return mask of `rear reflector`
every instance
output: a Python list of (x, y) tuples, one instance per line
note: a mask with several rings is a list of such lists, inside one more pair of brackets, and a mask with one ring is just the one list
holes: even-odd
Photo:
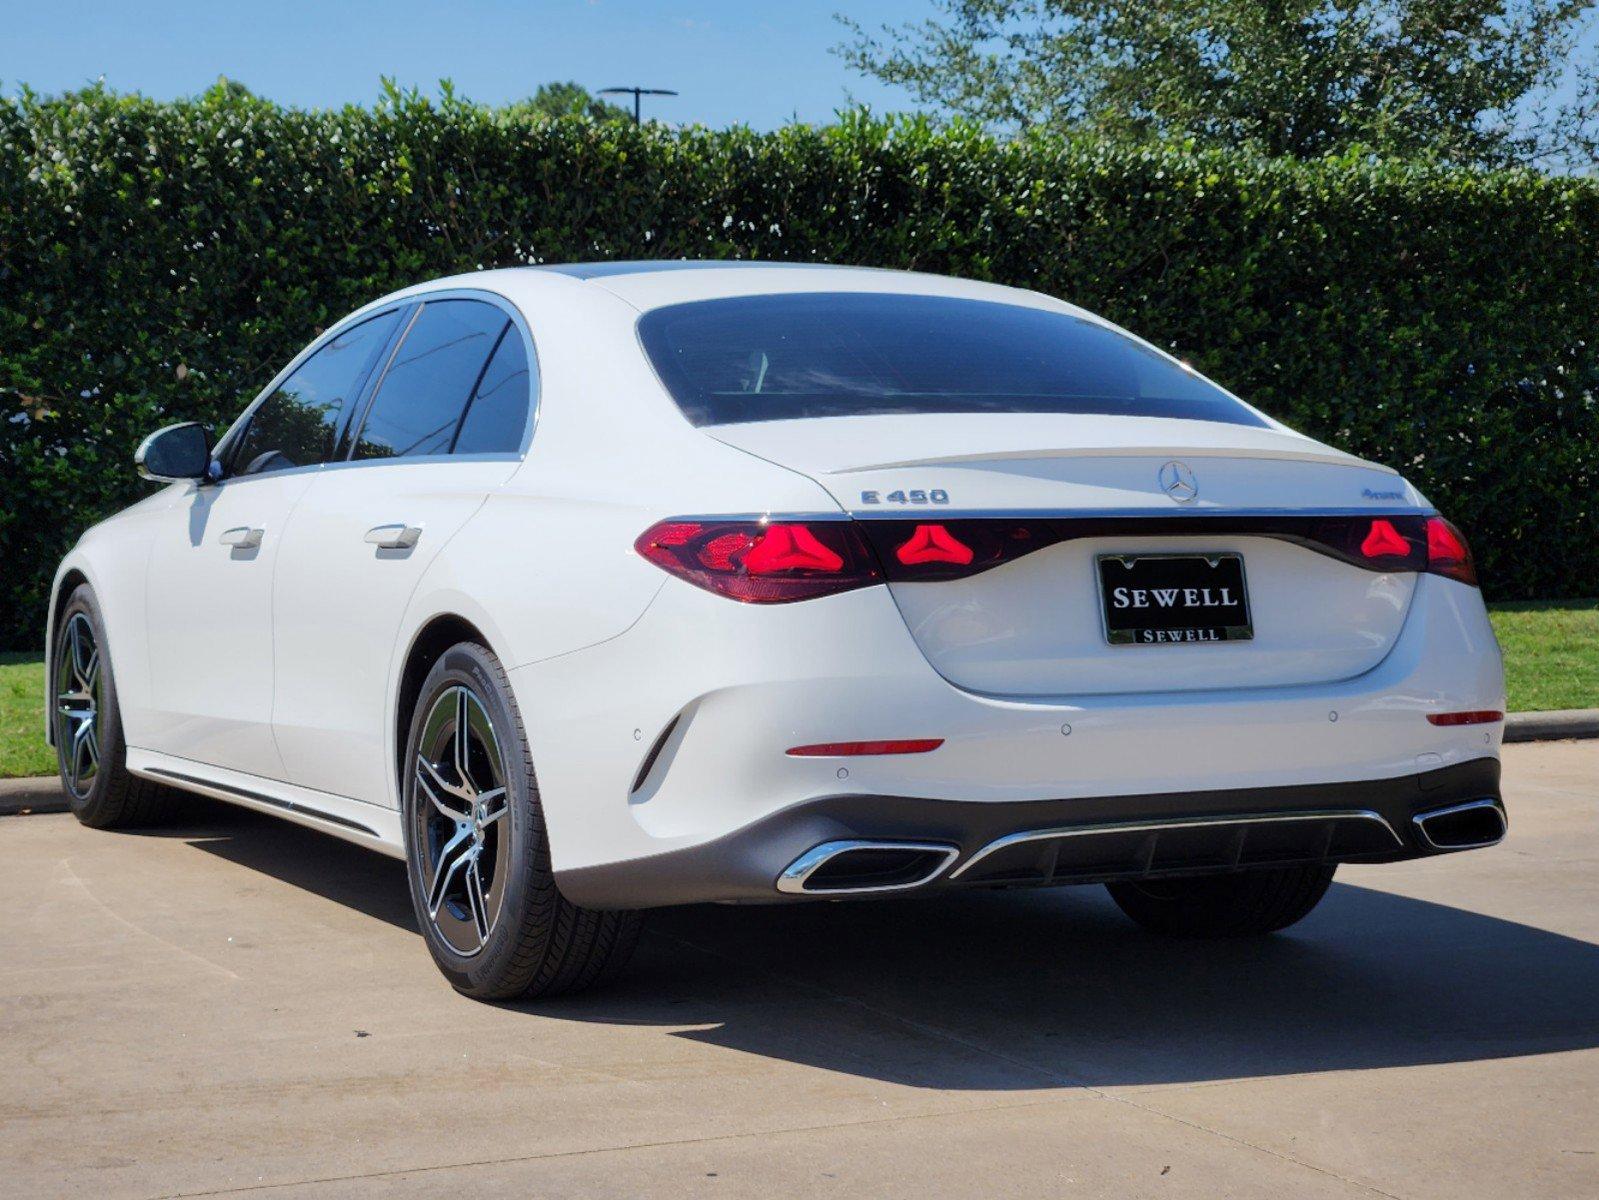
[(853, 521), (669, 520), (655, 524), (635, 541), (635, 551), (665, 571), (707, 590), (744, 603), (783, 603), (832, 594), (883, 582), (872, 551)]
[(1446, 727), (1496, 723), (1504, 719), (1504, 713), (1496, 710), (1467, 711), (1427, 714), (1427, 720), (1433, 725)]
[(786, 751), (787, 756), (806, 757), (823, 757), (914, 754), (931, 752), (943, 744), (943, 738), (822, 743), (795, 747)]

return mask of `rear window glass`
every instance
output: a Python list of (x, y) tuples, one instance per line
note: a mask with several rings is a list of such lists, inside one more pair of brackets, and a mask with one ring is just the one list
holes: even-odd
[(992, 302), (942, 297), (861, 293), (804, 293), (709, 300), (658, 308), (640, 318), (640, 337), (655, 369), (689, 421), (701, 426), (787, 419), (876, 414), (999, 413), (1103, 414), (1183, 418), (1262, 426), (1265, 422), (1218, 387), (1117, 332), (1063, 313)]

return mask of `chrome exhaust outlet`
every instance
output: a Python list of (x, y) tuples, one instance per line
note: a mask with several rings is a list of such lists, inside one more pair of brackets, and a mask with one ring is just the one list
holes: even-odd
[(829, 895), (856, 895), (907, 890), (924, 885), (942, 874), (960, 853), (956, 846), (940, 843), (857, 840), (840, 840), (821, 843), (796, 859), (777, 877), (776, 890), (790, 894)]
[(1462, 803), (1416, 815), (1413, 820), (1421, 840), (1428, 849), (1441, 852), (1481, 848), (1497, 844), (1507, 833), (1507, 818), (1498, 800), (1486, 798)]

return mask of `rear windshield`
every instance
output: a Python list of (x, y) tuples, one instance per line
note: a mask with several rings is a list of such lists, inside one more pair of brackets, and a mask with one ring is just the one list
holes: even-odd
[(644, 314), (639, 325), (643, 347), (667, 388), (690, 421), (700, 426), (777, 420), (873, 414), (1018, 413), (1106, 414), (1182, 418), (1261, 426), (1267, 423), (1217, 387), (1117, 332), (1063, 313), (1006, 304), (944, 297), (861, 293), (803, 293), (718, 299), (663, 307)]

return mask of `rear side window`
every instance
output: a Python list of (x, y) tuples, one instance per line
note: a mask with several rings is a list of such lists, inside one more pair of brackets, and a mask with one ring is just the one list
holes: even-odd
[(512, 324), (504, 331), (469, 404), (453, 449), (455, 454), (498, 453), (515, 453), (520, 450), (531, 403), (533, 384), (528, 357), (520, 332)]
[(323, 345), (257, 406), (231, 457), (231, 470), (238, 476), (322, 463), (332, 457), (338, 428), (392, 333), (400, 310), (392, 310), (351, 327)]
[(788, 419), (875, 414), (996, 413), (1062, 413), (1172, 417), (1262, 426), (1265, 422), (1216, 386), (1115, 331), (1068, 314), (1007, 304), (945, 297), (859, 293), (805, 293), (701, 301), (656, 309), (642, 316), (639, 327), (643, 347), (668, 390), (690, 421), (699, 426)]
[(409, 328), (383, 376), (354, 445), (352, 458), (363, 459), (449, 454), (464, 414), (492, 353), (510, 323), (504, 313), (493, 305), (473, 300), (445, 300), (426, 303)]

